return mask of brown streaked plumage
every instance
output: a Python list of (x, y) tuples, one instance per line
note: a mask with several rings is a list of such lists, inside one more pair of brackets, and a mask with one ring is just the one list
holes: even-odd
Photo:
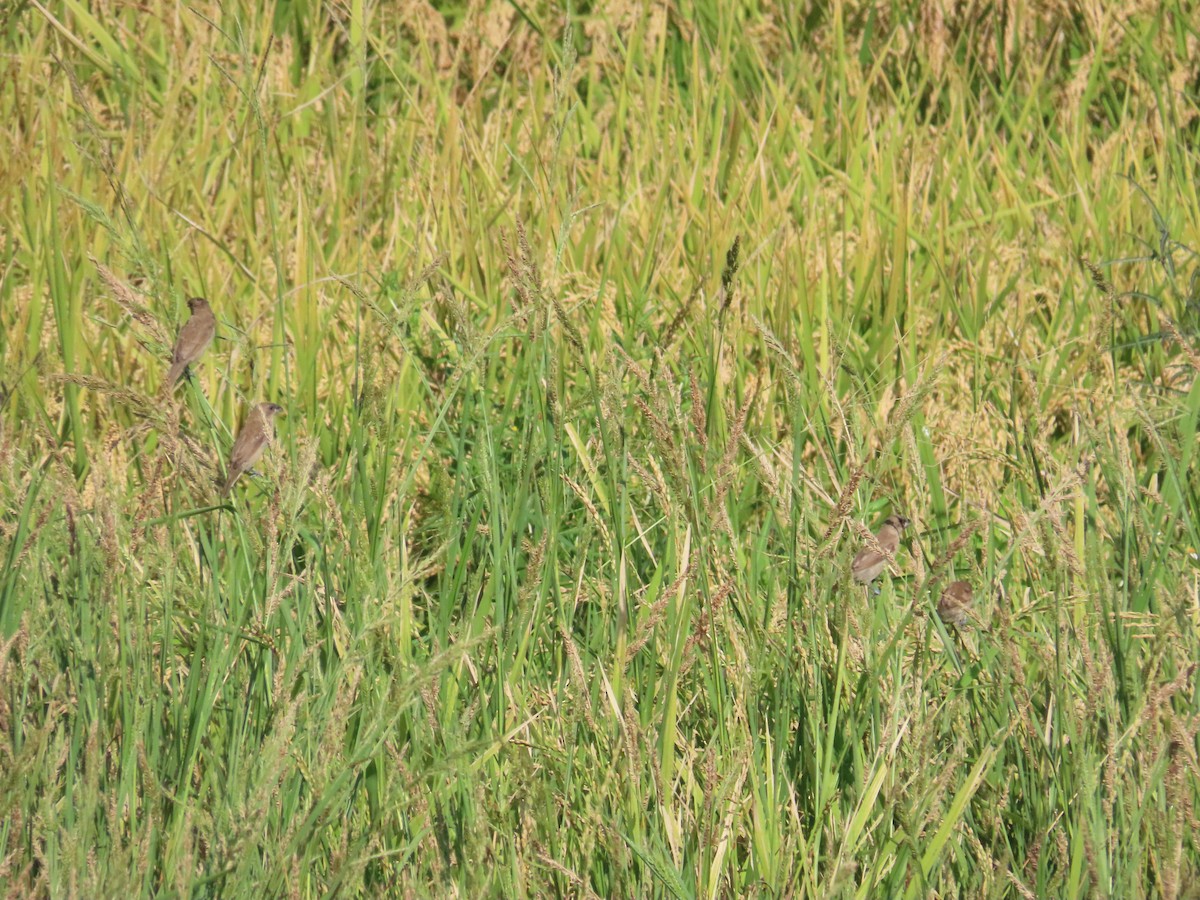
[(167, 375), (165, 386), (168, 391), (173, 387), (188, 367), (202, 355), (214, 338), (216, 327), (216, 319), (207, 301), (200, 297), (192, 297), (187, 302), (192, 315), (181, 328), (173, 351), (172, 364)]
[(937, 609), (939, 616), (944, 623), (961, 627), (968, 624), (970, 612), (970, 607), (973, 601), (973, 592), (970, 583), (960, 580), (952, 583), (945, 588), (939, 600)]
[[(854, 558), (851, 569), (854, 580), (866, 585), (878, 578), (887, 565), (887, 558), (872, 547), (867, 547), (862, 549)], [(901, 534), (911, 521), (903, 515), (894, 515), (887, 518), (875, 536), (880, 546), (893, 556), (898, 551)]]
[(253, 467), (271, 441), (273, 434), (273, 418), (284, 410), (275, 403), (265, 402), (257, 405), (249, 414), (231, 449), (229, 470), (222, 489), (222, 495), (227, 495), (238, 478)]

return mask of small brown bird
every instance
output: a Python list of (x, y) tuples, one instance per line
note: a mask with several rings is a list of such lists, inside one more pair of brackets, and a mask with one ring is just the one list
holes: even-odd
[(207, 301), (200, 297), (192, 297), (187, 302), (192, 315), (181, 328), (173, 351), (172, 364), (168, 372), (165, 385), (168, 391), (174, 387), (189, 365), (197, 361), (213, 340), (216, 328), (216, 319)]
[(228, 495), (234, 484), (240, 476), (251, 469), (261, 456), (273, 437), (273, 418), (284, 410), (275, 403), (265, 402), (257, 405), (249, 414), (231, 449), (229, 470), (222, 489), (222, 495)]
[[(865, 547), (855, 557), (852, 563), (852, 575), (855, 581), (866, 585), (878, 578), (887, 565), (887, 558), (871, 547)], [(893, 556), (898, 551), (901, 534), (911, 521), (903, 515), (892, 515), (884, 521), (883, 525), (875, 536), (880, 546)]]
[(941, 594), (937, 608), (938, 614), (944, 623), (961, 627), (968, 624), (973, 595), (972, 588), (968, 582), (960, 580), (948, 585)]

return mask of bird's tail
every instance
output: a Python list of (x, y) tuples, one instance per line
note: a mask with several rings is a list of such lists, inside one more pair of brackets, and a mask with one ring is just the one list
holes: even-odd
[(173, 363), (167, 374), (164, 384), (164, 393), (170, 393), (173, 389), (187, 367), (187, 363), (180, 361)]
[(234, 484), (237, 480), (241, 473), (241, 472), (236, 469), (231, 469), (221, 488), (221, 495), (224, 497), (229, 495)]

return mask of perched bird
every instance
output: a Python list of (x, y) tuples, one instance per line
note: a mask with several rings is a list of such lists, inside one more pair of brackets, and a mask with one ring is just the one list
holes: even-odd
[(187, 302), (192, 315), (180, 330), (173, 352), (172, 363), (166, 378), (166, 387), (169, 392), (190, 365), (202, 355), (214, 338), (216, 327), (216, 319), (207, 301), (200, 297), (192, 297)]
[(257, 462), (272, 439), (274, 417), (284, 411), (282, 407), (274, 403), (265, 402), (257, 405), (249, 414), (231, 449), (229, 470), (222, 489), (222, 495), (227, 495), (238, 478), (247, 471)]
[(968, 582), (960, 580), (948, 585), (941, 594), (937, 608), (938, 614), (944, 623), (961, 627), (968, 624), (970, 609), (973, 599), (972, 588)]
[[(882, 573), (887, 564), (887, 558), (872, 547), (865, 547), (854, 558), (851, 569), (854, 580), (863, 584), (871, 583)], [(911, 521), (903, 515), (893, 515), (887, 518), (875, 536), (880, 546), (893, 556), (898, 551), (901, 534)]]

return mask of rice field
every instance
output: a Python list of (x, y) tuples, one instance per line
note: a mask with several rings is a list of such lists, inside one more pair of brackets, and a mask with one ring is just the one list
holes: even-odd
[[(1196, 464), (1200, 384), (1200, 4), (1185, 2), (579, 2), (9, 0), (0, 13), (0, 898), (413, 897), (1200, 898), (1200, 468)], [(212, 307), (212, 335), (191, 325), (197, 296)]]

